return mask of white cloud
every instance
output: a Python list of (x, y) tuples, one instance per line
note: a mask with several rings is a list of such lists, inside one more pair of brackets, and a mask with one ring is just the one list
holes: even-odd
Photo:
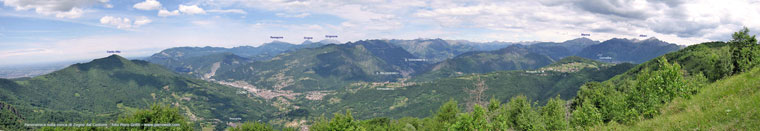
[(161, 8), (161, 3), (155, 0), (147, 0), (142, 2), (133, 5), (133, 9), (134, 8), (142, 10), (157, 10)]
[(215, 13), (233, 13), (242, 14), (246, 14), (248, 13), (240, 9), (229, 9), (225, 10), (217, 9), (211, 9), (213, 10), (208, 10), (208, 12)]
[(102, 4), (107, 6), (109, 0), (3, 0), (3, 5), (13, 7), (17, 10), (29, 10), (33, 9), (36, 13), (44, 15), (54, 15), (59, 18), (76, 18), (80, 17), (84, 13), (83, 9), (92, 5), (97, 4)]
[[(431, 31), (440, 32), (436, 37), (471, 39), (486, 39), (508, 41), (562, 41), (578, 37), (579, 33), (594, 33), (597, 40), (604, 40), (614, 37), (637, 38), (638, 34), (644, 34), (680, 44), (687, 44), (724, 37), (742, 26), (747, 26), (751, 29), (760, 29), (760, 18), (760, 8), (760, 1), (752, 0), (719, 1), (709, 0), (696, 0), (692, 1), (678, 0), (659, 1), (649, 0), (541, 0), (537, 1), (495, 0), (464, 1), (452, 0), (379, 0), (357, 1), (333, 1), (329, 2), (290, 0), (227, 0), (223, 1), (207, 1), (202, 4), (214, 7), (248, 7), (276, 12), (277, 17), (302, 17), (292, 12), (313, 15), (329, 15), (341, 18), (345, 20), (325, 28), (335, 28), (335, 31), (356, 31), (358, 36), (364, 35), (372, 38), (355, 38), (359, 39), (372, 39), (376, 36), (371, 34), (390, 34), (396, 37), (409, 37), (408, 33), (388, 33), (392, 30), (400, 30), (404, 32), (411, 30), (418, 32)], [(458, 32), (473, 31), (466, 38)], [(496, 39), (486, 38), (485, 35), (494, 36), (519, 36), (520, 37), (491, 37)], [(429, 36), (428, 34), (422, 33), (414, 35)]]
[(116, 17), (110, 16), (105, 16), (100, 19), (100, 23), (103, 24), (113, 25), (120, 29), (122, 29), (131, 28), (132, 26), (131, 20), (127, 18)]
[(196, 14), (205, 14), (206, 12), (207, 11), (203, 11), (205, 10), (201, 8), (196, 5), (192, 5), (188, 6), (184, 5), (179, 5), (179, 11), (185, 14), (193, 15)]
[(51, 50), (42, 48), (29, 48), (27, 49), (20, 49), (10, 50), (0, 51), (0, 58), (12, 57), (15, 56), (26, 55), (43, 53), (47, 53), (51, 52)]
[(309, 13), (299, 13), (295, 14), (279, 13), (274, 14), (279, 17), (297, 18), (303, 18), (310, 15)]
[(128, 18), (117, 17), (109, 16), (105, 16), (100, 19), (100, 23), (103, 24), (115, 26), (119, 29), (128, 29), (138, 27), (152, 22), (152, 20), (148, 19), (149, 18), (143, 16), (138, 18), (133, 22)]
[(134, 22), (135, 27), (139, 27), (139, 26), (147, 24), (152, 22), (153, 21), (144, 16), (141, 17), (138, 17)]
[(191, 23), (196, 25), (203, 26), (209, 26), (214, 24), (215, 23), (214, 21), (204, 20), (200, 20), (196, 21), (192, 21)]
[(165, 9), (161, 9), (160, 11), (159, 9), (158, 16), (164, 17), (168, 16), (172, 16), (179, 15), (179, 11), (177, 10), (169, 11)]

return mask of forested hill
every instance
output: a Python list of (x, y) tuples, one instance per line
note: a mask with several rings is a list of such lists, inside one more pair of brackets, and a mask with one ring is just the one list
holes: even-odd
[(170, 104), (180, 109), (181, 113), (197, 124), (206, 123), (211, 124), (215, 123), (222, 129), (224, 124), (212, 121), (227, 121), (231, 118), (240, 118), (244, 120), (265, 120), (271, 118), (274, 114), (267, 113), (274, 109), (260, 98), (252, 97), (247, 94), (240, 94), (238, 89), (200, 80), (190, 79), (176, 74), (158, 65), (139, 60), (128, 60), (117, 55), (112, 55), (106, 58), (96, 59), (87, 63), (74, 64), (66, 68), (52, 73), (23, 80), (14, 81), (4, 80), (0, 91), (3, 101), (13, 104), (24, 118), (27, 123), (81, 122), (86, 121), (105, 122), (116, 119), (120, 115), (132, 113), (137, 109), (146, 108), (151, 104)]
[(434, 80), (440, 78), (452, 77), (472, 74), (487, 73), (497, 71), (520, 70), (533, 70), (553, 63), (555, 60), (544, 54), (534, 52), (523, 46), (518, 46), (514, 45), (505, 48), (493, 51), (480, 51), (468, 52), (450, 59), (445, 60), (425, 70), (426, 72), (414, 78), (418, 81), (427, 80)]
[(415, 59), (417, 58), (399, 47), (382, 40), (369, 40), (365, 41), (360, 41), (344, 44), (332, 44), (315, 48), (302, 49), (297, 51), (284, 53), (266, 61), (258, 61), (242, 66), (235, 68), (220, 68), (212, 78), (221, 81), (242, 81), (265, 89), (290, 90), (298, 92), (339, 89), (353, 82), (364, 81), (395, 81), (400, 78), (408, 77), (415, 73), (419, 72), (421, 68), (426, 66), (426, 62), (417, 62), (405, 61), (405, 59)]

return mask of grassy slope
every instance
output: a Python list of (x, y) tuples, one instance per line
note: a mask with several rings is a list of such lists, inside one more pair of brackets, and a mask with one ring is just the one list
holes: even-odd
[(756, 68), (752, 71), (717, 81), (704, 88), (690, 99), (677, 99), (666, 105), (662, 110), (663, 114), (652, 119), (639, 122), (634, 125), (621, 125), (613, 124), (595, 128), (601, 130), (760, 130), (760, 110), (757, 109), (760, 107), (760, 68)]

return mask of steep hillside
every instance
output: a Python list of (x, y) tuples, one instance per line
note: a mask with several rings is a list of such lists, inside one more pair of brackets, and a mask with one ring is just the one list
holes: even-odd
[(5, 102), (0, 101), (0, 130), (28, 130), (28, 128), (23, 125), (24, 118), (21, 116), (17, 109), (15, 109), (12, 105), (4, 103)]
[(625, 39), (615, 38), (608, 40), (596, 45), (592, 45), (585, 48), (580, 51), (577, 55), (583, 57), (606, 62), (625, 62), (640, 63), (644, 62), (661, 55), (681, 49), (678, 45), (665, 42), (652, 37), (648, 39), (643, 40), (633, 39)]
[(648, 120), (642, 121), (632, 125), (622, 125), (614, 124), (605, 126), (595, 127), (599, 130), (756, 130), (760, 129), (760, 113), (757, 109), (760, 105), (760, 73), (760, 67), (753, 70), (739, 75), (729, 77), (715, 82), (700, 90), (699, 93), (693, 96), (689, 99), (677, 99), (664, 106), (661, 115)]
[[(731, 68), (733, 67), (731, 64), (731, 55), (730, 46), (725, 42), (708, 42), (689, 46), (681, 50), (662, 55), (664, 57), (669, 61), (680, 64), (688, 75), (703, 74), (708, 80), (713, 81), (720, 79), (731, 74)], [(611, 79), (612, 83), (619, 83), (623, 86), (625, 80), (634, 79), (636, 75), (646, 69), (657, 69), (658, 65), (657, 61), (648, 61), (640, 64), (632, 69), (621, 75)]]
[(136, 108), (144, 108), (153, 103), (171, 104), (180, 108), (181, 112), (193, 122), (204, 123), (215, 123), (220, 127), (231, 118), (240, 118), (246, 120), (266, 120), (272, 117), (275, 108), (261, 99), (245, 93), (241, 94), (239, 89), (199, 80), (191, 79), (178, 75), (158, 65), (139, 60), (128, 60), (117, 55), (113, 55), (108, 57), (94, 60), (87, 63), (74, 64), (64, 69), (29, 79), (14, 81), (2, 80), (0, 95), (9, 103), (13, 103), (27, 122), (47, 123), (52, 122), (89, 121), (104, 122), (115, 119), (119, 115), (132, 112)]

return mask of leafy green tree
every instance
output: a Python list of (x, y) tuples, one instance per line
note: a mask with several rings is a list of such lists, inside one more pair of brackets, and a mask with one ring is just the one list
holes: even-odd
[(473, 122), (473, 128), (477, 130), (489, 130), (487, 117), (486, 110), (479, 105), (476, 104), (473, 109), (472, 116)]
[(594, 106), (598, 109), (602, 116), (602, 120), (605, 122), (613, 121), (621, 121), (625, 119), (623, 114), (625, 114), (627, 105), (625, 101), (627, 97), (622, 93), (611, 87), (605, 84), (597, 82), (589, 82), (584, 84), (578, 92), (578, 94), (575, 99), (576, 100), (574, 104), (578, 104), (582, 103), (587, 102)]
[(499, 109), (501, 102), (494, 97), (492, 97), (489, 102), (488, 106), (486, 107), (488, 107), (488, 111), (491, 112), (495, 112)]
[(477, 105), (474, 105), (473, 112), (469, 113), (466, 113), (458, 116), (457, 122), (451, 125), (450, 130), (465, 131), (471, 131), (490, 130), (486, 116), (486, 110), (479, 105), (475, 104)]
[(331, 122), (323, 115), (317, 118), (314, 122), (309, 128), (311, 130), (330, 130), (331, 128), (329, 124)]
[(602, 123), (602, 117), (597, 108), (588, 101), (586, 101), (580, 105), (577, 109), (573, 111), (572, 116), (571, 125), (577, 129), (584, 129), (587, 127), (593, 126)]
[(565, 101), (561, 99), (560, 98), (558, 94), (555, 98), (549, 100), (547, 104), (541, 108), (541, 116), (543, 120), (546, 125), (546, 129), (549, 130), (566, 130), (569, 126), (566, 116)]
[(755, 35), (749, 35), (749, 29), (745, 27), (741, 31), (735, 32), (732, 36), (733, 39), (730, 41), (733, 63), (734, 68), (733, 73), (736, 74), (747, 71), (749, 70), (760, 62), (760, 56), (758, 56), (758, 50), (760, 50), (757, 44), (759, 42), (755, 39)]
[(456, 116), (459, 112), (460, 111), (456, 101), (452, 99), (450, 99), (450, 100), (442, 105), (439, 109), (435, 117), (435, 119), (439, 122), (446, 124), (450, 124), (456, 121), (457, 117)]
[(378, 118), (374, 118), (367, 120), (362, 121), (361, 120), (360, 125), (366, 129), (374, 131), (389, 130), (390, 127), (391, 129), (391, 119), (384, 117), (376, 117)]
[(640, 111), (645, 118), (651, 118), (659, 113), (659, 107), (677, 97), (687, 97), (697, 91), (697, 87), (693, 87), (687, 86), (686, 82), (683, 76), (680, 65), (676, 63), (670, 65), (664, 57), (658, 57), (659, 69), (655, 71), (650, 71), (646, 69), (637, 76), (637, 86), (629, 96), (630, 102), (634, 108)]
[(507, 124), (514, 129), (519, 130), (544, 130), (544, 125), (539, 114), (533, 110), (530, 102), (525, 95), (519, 95), (511, 98), (509, 103), (507, 103), (506, 110), (505, 112), (508, 119)]
[(448, 129), (448, 130), (465, 131), (475, 131), (474, 127), (473, 118), (469, 113), (465, 113), (458, 116), (457, 117), (457, 121), (450, 125)]
[(246, 122), (236, 127), (229, 128), (229, 131), (274, 131), (274, 130), (272, 126), (265, 123), (259, 122)]
[(361, 127), (359, 121), (355, 120), (351, 114), (350, 110), (346, 110), (346, 111), (345, 115), (339, 113), (335, 113), (333, 119), (328, 122), (322, 116), (321, 120), (310, 127), (310, 130), (319, 131), (362, 131), (366, 130), (365, 128)]
[(507, 124), (507, 118), (504, 112), (504, 109), (499, 100), (498, 100), (493, 97), (492, 97), (488, 105), (488, 115), (489, 125), (488, 125), (491, 129), (498, 130), (508, 129), (509, 127)]

